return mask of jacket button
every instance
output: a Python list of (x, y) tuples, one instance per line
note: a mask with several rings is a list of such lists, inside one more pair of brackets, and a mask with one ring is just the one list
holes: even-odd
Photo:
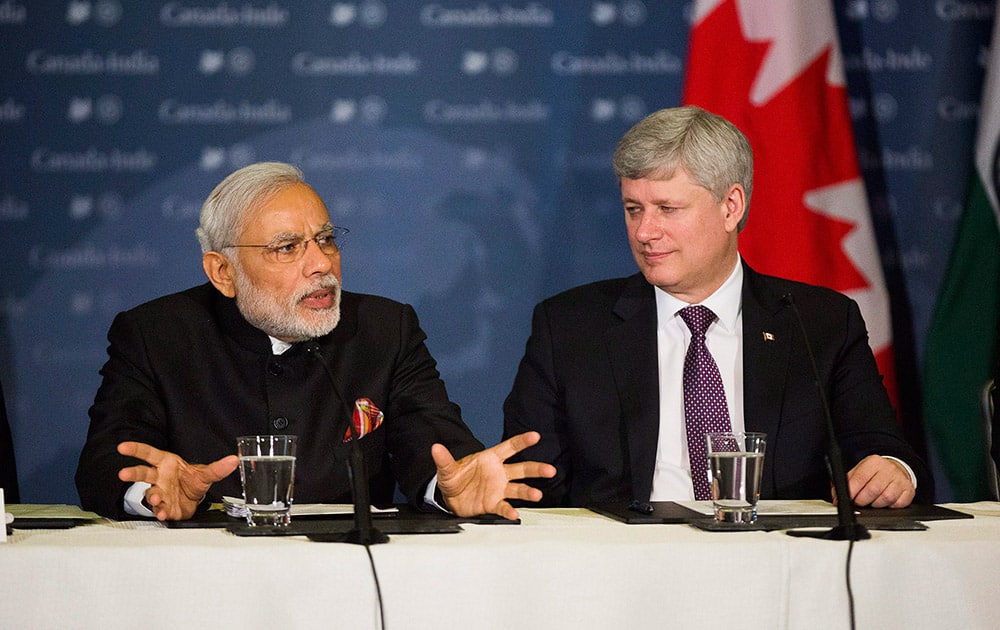
[(273, 428), (277, 430), (283, 430), (287, 427), (289, 423), (286, 417), (277, 417), (273, 419), (272, 424)]
[(281, 375), (283, 372), (283, 367), (278, 363), (273, 361), (268, 363), (267, 370), (269, 374), (276, 377)]

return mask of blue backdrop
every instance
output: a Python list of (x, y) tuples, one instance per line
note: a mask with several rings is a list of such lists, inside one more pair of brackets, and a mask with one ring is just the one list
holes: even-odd
[[(572, 284), (634, 272), (609, 157), (618, 138), (631, 124), (655, 109), (680, 104), (691, 2), (591, 0), (433, 2), (197, 0), (131, 3), (120, 0), (72, 0), (48, 3), (0, 0), (0, 291), (0, 368), (12, 424), (24, 502), (78, 502), (72, 479), (106, 348), (105, 334), (114, 314), (150, 298), (204, 281), (194, 231), (201, 202), (217, 181), (236, 168), (261, 159), (296, 162), (326, 201), (334, 222), (352, 228), (344, 250), (344, 286), (414, 304), (451, 394), (479, 438), (491, 444), (500, 437), (501, 407), (525, 344), (533, 303)], [(836, 4), (859, 148), (892, 297), (897, 349), (904, 360), (901, 378), (913, 380), (968, 180), (985, 56), (996, 3), (988, 0), (840, 0)], [(919, 401), (906, 397), (908, 430), (919, 443)]]

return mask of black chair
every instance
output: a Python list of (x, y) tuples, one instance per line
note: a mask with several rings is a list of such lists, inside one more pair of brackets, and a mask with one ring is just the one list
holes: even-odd
[(984, 385), (981, 402), (985, 425), (986, 445), (990, 456), (988, 467), (989, 471), (988, 486), (993, 500), (1000, 500), (1000, 385), (997, 378), (992, 378)]
[(11, 504), (20, 502), (13, 442), (7, 416), (2, 387), (0, 383), (0, 486), (4, 491), (4, 501)]

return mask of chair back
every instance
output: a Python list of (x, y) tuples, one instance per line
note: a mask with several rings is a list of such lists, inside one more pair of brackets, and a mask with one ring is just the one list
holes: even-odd
[(985, 442), (987, 454), (987, 465), (988, 473), (987, 486), (992, 500), (1000, 500), (1000, 439), (995, 437), (1000, 430), (998, 426), (998, 400), (1000, 393), (996, 379), (990, 379), (984, 384), (981, 394), (981, 408), (983, 413)]

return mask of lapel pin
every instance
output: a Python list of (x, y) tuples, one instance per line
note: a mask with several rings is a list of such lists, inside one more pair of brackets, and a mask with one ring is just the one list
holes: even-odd
[(764, 341), (774, 341), (775, 337), (772, 333), (768, 332), (764, 332), (762, 333)]

